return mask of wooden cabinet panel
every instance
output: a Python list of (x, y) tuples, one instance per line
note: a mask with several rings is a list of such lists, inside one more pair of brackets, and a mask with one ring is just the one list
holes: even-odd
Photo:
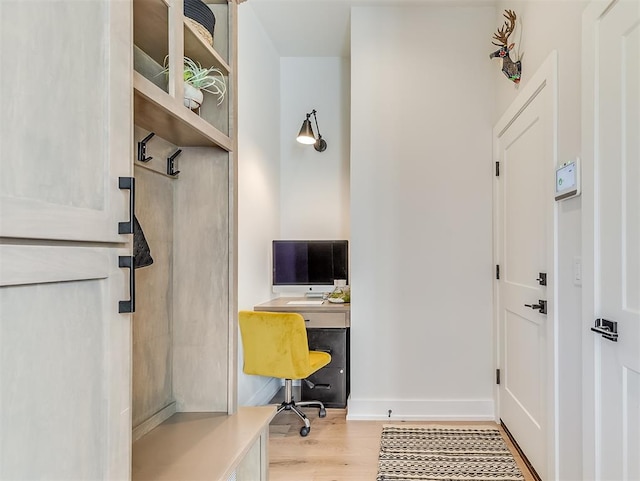
[(0, 429), (3, 441), (0, 445), (0, 479), (126, 479), (130, 468), (130, 315), (117, 314), (118, 301), (126, 299), (125, 276), (118, 271), (118, 254), (127, 254), (127, 250), (86, 247), (0, 245), (0, 306)]
[(119, 178), (132, 176), (131, 2), (60, 0), (55, 2), (0, 2), (0, 63), (8, 67), (0, 78), (0, 125), (2, 132), (0, 143), (0, 358), (0, 479), (128, 479), (130, 470), (130, 349), (131, 315), (119, 313), (119, 301), (129, 301), (128, 272), (119, 268), (119, 256), (131, 256), (131, 235), (118, 234), (118, 223), (129, 221), (130, 191), (119, 190)]
[(0, 2), (0, 63), (12, 66), (0, 78), (2, 140), (0, 144), (0, 236), (5, 237), (111, 242), (126, 242), (126, 238), (118, 235), (117, 222), (126, 220), (128, 196), (118, 188), (118, 176), (131, 176), (131, 118), (132, 100), (130, 67), (131, 59), (130, 5), (126, 2)]

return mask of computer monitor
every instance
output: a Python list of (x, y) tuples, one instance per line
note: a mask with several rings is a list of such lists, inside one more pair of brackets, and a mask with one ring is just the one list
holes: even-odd
[(309, 296), (320, 296), (333, 290), (334, 280), (341, 279), (348, 281), (348, 240), (274, 240), (272, 253), (273, 283), (273, 292), (280, 293), (305, 294)]

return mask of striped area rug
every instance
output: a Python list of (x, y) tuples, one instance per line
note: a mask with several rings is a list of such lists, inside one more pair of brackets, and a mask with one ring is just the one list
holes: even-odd
[(519, 481), (525, 480), (497, 427), (487, 426), (404, 425), (384, 425), (382, 432), (377, 481), (422, 480), (479, 481)]

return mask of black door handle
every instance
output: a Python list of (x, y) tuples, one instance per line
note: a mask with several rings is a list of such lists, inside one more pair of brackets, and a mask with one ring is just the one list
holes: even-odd
[(133, 256), (119, 256), (119, 268), (129, 268), (129, 281), (130, 299), (123, 301), (119, 301), (119, 313), (131, 313), (135, 312), (135, 281), (134, 260)]
[(547, 314), (547, 301), (545, 300), (540, 300), (539, 299), (538, 304), (525, 304), (525, 307), (529, 307), (529, 308), (538, 310), (541, 314)]
[(605, 319), (596, 319), (594, 327), (591, 327), (591, 331), (601, 334), (604, 338), (612, 341), (617, 342), (618, 338), (617, 323), (616, 321), (612, 321)]
[(135, 201), (135, 179), (132, 177), (119, 177), (119, 189), (123, 190), (128, 189), (129, 191), (129, 221), (123, 222), (118, 222), (118, 234), (134, 234), (134, 223)]

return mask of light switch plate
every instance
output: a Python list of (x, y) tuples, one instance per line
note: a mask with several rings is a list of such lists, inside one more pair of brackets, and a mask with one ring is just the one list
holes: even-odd
[(582, 268), (581, 257), (577, 256), (573, 258), (573, 281), (574, 285), (579, 286), (583, 285), (582, 284)]

